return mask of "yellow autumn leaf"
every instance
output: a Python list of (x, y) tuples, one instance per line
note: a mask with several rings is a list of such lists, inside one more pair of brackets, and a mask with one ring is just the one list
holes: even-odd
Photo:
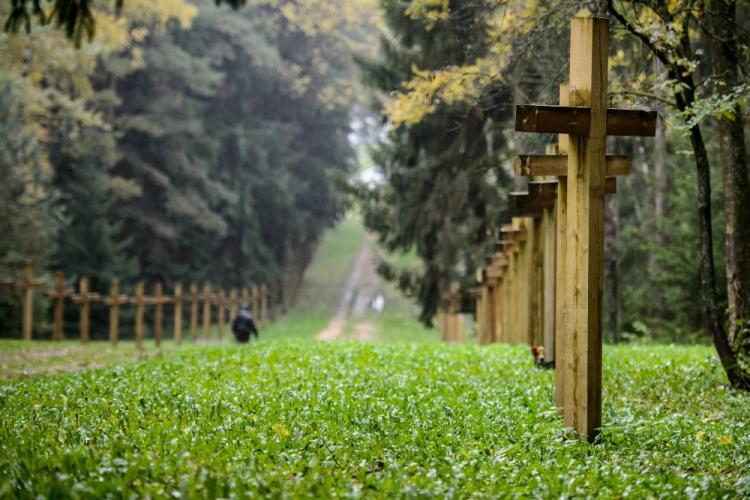
[(720, 444), (724, 445), (728, 445), (732, 443), (733, 441), (732, 437), (727, 435), (725, 435), (720, 438)]

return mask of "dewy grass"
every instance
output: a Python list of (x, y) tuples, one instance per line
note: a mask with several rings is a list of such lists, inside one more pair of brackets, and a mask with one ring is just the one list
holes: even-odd
[(235, 346), (187, 346), (162, 357), (123, 367), (12, 381), (0, 385), (0, 496), (117, 496), (311, 496), (496, 496), (555, 497), (559, 496), (706, 497), (750, 495), (750, 395), (728, 390), (710, 349), (698, 347), (619, 347), (606, 349), (604, 427), (600, 442), (591, 446), (569, 438), (553, 405), (552, 372), (533, 369), (527, 347), (422, 344), (328, 343), (294, 340)]

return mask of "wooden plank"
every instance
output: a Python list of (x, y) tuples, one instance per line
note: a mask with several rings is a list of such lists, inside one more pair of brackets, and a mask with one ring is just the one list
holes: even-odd
[(180, 345), (182, 340), (183, 320), (183, 294), (181, 282), (176, 282), (173, 287), (174, 301), (174, 337), (176, 345)]
[(606, 121), (606, 135), (613, 136), (617, 135), (622, 136), (634, 136), (651, 137), (655, 136), (657, 121), (657, 112), (643, 109), (608, 108), (607, 112)]
[[(586, 135), (589, 131), (593, 114), (588, 106), (562, 106), (529, 104), (516, 106), (515, 131), (522, 132)], [(611, 108), (606, 110), (606, 135), (635, 136), (654, 137), (656, 128), (657, 115), (655, 111), (640, 109)]]
[(119, 310), (120, 306), (129, 303), (129, 298), (125, 295), (121, 295), (119, 282), (117, 280), (113, 280), (110, 285), (110, 295), (105, 300), (105, 304), (110, 307), (109, 328), (109, 334), (110, 342), (113, 347), (117, 345), (119, 338)]
[(198, 289), (197, 284), (193, 282), (190, 286), (190, 337), (192, 342), (196, 342), (198, 334), (197, 332), (198, 328)]
[[(557, 200), (555, 209), (556, 227), (556, 241), (555, 262), (556, 272), (555, 295), (555, 402), (558, 409), (563, 410), (566, 367), (566, 361), (570, 353), (566, 350), (569, 346), (566, 340), (568, 336), (567, 323), (569, 312), (567, 307), (565, 290), (567, 261), (566, 254), (568, 236), (567, 231), (567, 186), (568, 182), (567, 176), (558, 178)], [(567, 154), (569, 140), (567, 135), (560, 135), (558, 139), (558, 150), (563, 154)], [(559, 99), (561, 104), (567, 104), (569, 100), (569, 85), (561, 85)]]
[(591, 110), (587, 107), (544, 105), (528, 104), (530, 105), (516, 105), (515, 130), (519, 132), (585, 134), (589, 132), (591, 117)]
[(533, 236), (529, 244), (530, 297), (529, 342), (533, 345), (542, 345), (542, 337), (544, 321), (543, 313), (544, 309), (543, 255), (544, 247), (543, 228), (541, 218), (537, 219), (532, 219), (532, 228)]
[(63, 273), (59, 271), (55, 273), (55, 283), (53, 291), (47, 291), (47, 296), (54, 301), (54, 318), (53, 341), (61, 341), (64, 337), (63, 327), (64, 315), (64, 304), (65, 298), (70, 296), (73, 294), (73, 290), (65, 287)]
[[(544, 155), (518, 155), (514, 160), (514, 170), (516, 175), (533, 177), (542, 176), (546, 176), (563, 177), (567, 176), (567, 156), (562, 154), (551, 155), (546, 154)], [(630, 174), (630, 161), (628, 157), (624, 155), (606, 155), (606, 176), (624, 176)]]
[(555, 362), (555, 301), (556, 279), (555, 268), (556, 236), (555, 207), (544, 210), (542, 218), (543, 258), (542, 266), (543, 306), (542, 344), (544, 348), (544, 359), (546, 367)]
[(226, 308), (225, 306), (226, 294), (225, 290), (222, 288), (218, 290), (217, 305), (218, 332), (218, 339), (220, 343), (223, 342), (224, 329)]
[(571, 136), (568, 148), (568, 210), (567, 231), (570, 236), (567, 249), (566, 289), (570, 318), (567, 324), (572, 355), (565, 360), (566, 375), (564, 406), (565, 424), (576, 429), (581, 438), (593, 441), (601, 424), (601, 377), (604, 253), (604, 185), (605, 171), (608, 32), (608, 21), (602, 18), (576, 17), (571, 22), (570, 68), (571, 104), (591, 107), (591, 126), (588, 135)]
[(211, 332), (211, 302), (212, 288), (210, 282), (205, 282), (203, 288), (203, 322), (204, 338), (206, 342), (210, 342)]
[(136, 346), (138, 350), (143, 350), (144, 330), (144, 303), (145, 305), (144, 290), (145, 286), (143, 282), (138, 282), (135, 287), (134, 301), (136, 309), (135, 310), (135, 336)]

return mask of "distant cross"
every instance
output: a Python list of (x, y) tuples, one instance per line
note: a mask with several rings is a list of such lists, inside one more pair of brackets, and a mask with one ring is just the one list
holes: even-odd
[(259, 313), (260, 323), (261, 327), (265, 327), (268, 322), (268, 310), (269, 292), (269, 288), (264, 282), (260, 287), (260, 315)]
[(192, 342), (196, 342), (198, 334), (197, 332), (198, 326), (198, 304), (199, 300), (198, 287), (195, 283), (191, 283), (190, 288), (190, 337)]
[(104, 299), (104, 303), (110, 307), (109, 332), (110, 341), (112, 346), (116, 346), (119, 338), (119, 310), (120, 306), (129, 303), (129, 297), (125, 295), (121, 295), (119, 282), (115, 280), (111, 282), (110, 289), (110, 295)]
[(163, 285), (161, 282), (157, 282), (154, 287), (154, 296), (149, 299), (148, 303), (154, 305), (154, 337), (157, 347), (161, 345), (163, 330), (163, 307), (164, 305), (172, 302), (172, 298), (168, 297), (163, 294)]
[(252, 304), (251, 311), (252, 314), (258, 322), (260, 319), (260, 293), (259, 289), (257, 285), (252, 285), (251, 290), (251, 300)]
[(34, 279), (33, 274), (33, 265), (27, 262), (24, 267), (23, 276), (20, 280), (15, 281), (11, 280), (7, 280), (0, 282), (0, 288), (9, 288), (21, 290), (23, 297), (22, 330), (22, 336), (24, 340), (32, 340), (33, 318), (33, 295), (34, 289), (45, 285), (44, 281)]
[(136, 284), (135, 289), (134, 298), (130, 300), (135, 306), (135, 334), (136, 346), (138, 350), (143, 350), (144, 330), (144, 307), (150, 298), (144, 294), (145, 286), (142, 281)]
[(89, 279), (84, 277), (80, 279), (79, 286), (79, 294), (73, 296), (72, 298), (73, 302), (81, 305), (80, 320), (80, 339), (82, 343), (88, 343), (90, 340), (90, 304), (93, 302), (100, 302), (100, 294), (89, 292)]
[(72, 296), (74, 292), (72, 288), (66, 288), (65, 286), (63, 273), (59, 271), (55, 273), (55, 283), (53, 291), (47, 291), (47, 295), (54, 303), (54, 321), (53, 340), (59, 341), (63, 340), (64, 302), (66, 297)]
[(225, 322), (226, 304), (226, 294), (225, 290), (221, 287), (215, 297), (215, 301), (217, 308), (218, 337), (219, 343), (223, 342), (224, 326)]
[(183, 292), (181, 283), (177, 282), (173, 286), (174, 300), (174, 337), (177, 345), (181, 345), (183, 325)]
[[(607, 135), (650, 136), (655, 134), (656, 115), (653, 111), (613, 109), (607, 109), (608, 20), (602, 18), (576, 17), (571, 20), (569, 106), (518, 106), (516, 112), (516, 131), (568, 134), (567, 154), (553, 160), (556, 172), (564, 161), (567, 171), (565, 233), (564, 306), (567, 313), (562, 324), (557, 323), (558, 337), (564, 343), (562, 361), (564, 365), (564, 413), (566, 425), (575, 428), (580, 436), (590, 441), (594, 439), (601, 425), (604, 240), (604, 200), (606, 176), (614, 171), (616, 160), (605, 156)], [(538, 170), (530, 170), (530, 175), (541, 175)]]
[(204, 337), (207, 342), (210, 340), (211, 326), (211, 306), (214, 299), (212, 292), (212, 287), (209, 282), (205, 282), (203, 288), (203, 292), (201, 299), (203, 302), (203, 321)]
[(230, 306), (229, 313), (229, 322), (233, 321), (237, 314), (238, 308), (238, 289), (233, 287), (230, 291), (230, 295), (229, 302)]

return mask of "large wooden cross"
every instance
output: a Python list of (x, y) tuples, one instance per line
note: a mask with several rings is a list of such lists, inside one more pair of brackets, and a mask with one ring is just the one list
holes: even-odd
[(606, 157), (606, 135), (650, 136), (655, 134), (656, 113), (640, 110), (607, 109), (608, 19), (582, 16), (571, 20), (570, 67), (568, 105), (560, 106), (524, 105), (516, 108), (516, 131), (568, 135), (567, 154), (544, 160), (553, 164), (554, 170), (567, 172), (565, 229), (565, 265), (562, 290), (565, 310), (564, 321), (557, 324), (558, 338), (563, 341), (565, 382), (563, 407), (566, 425), (575, 428), (581, 437), (593, 441), (601, 425), (604, 240), (604, 208), (605, 178), (618, 161)]
[(81, 305), (80, 322), (80, 339), (82, 343), (88, 343), (90, 339), (90, 326), (89, 322), (90, 314), (90, 303), (95, 302), (99, 302), (101, 298), (99, 294), (90, 292), (89, 287), (89, 279), (84, 277), (80, 279), (79, 286), (79, 294), (73, 296), (72, 301)]
[(110, 341), (113, 347), (117, 345), (119, 334), (119, 310), (120, 306), (129, 303), (129, 297), (125, 295), (121, 295), (119, 282), (115, 280), (110, 284), (110, 295), (104, 299), (104, 303), (110, 307), (109, 333)]
[(55, 283), (53, 291), (47, 291), (47, 296), (54, 301), (54, 321), (53, 340), (59, 341), (63, 340), (64, 302), (66, 297), (72, 296), (74, 292), (72, 288), (66, 288), (65, 286), (63, 273), (59, 271), (55, 273)]

